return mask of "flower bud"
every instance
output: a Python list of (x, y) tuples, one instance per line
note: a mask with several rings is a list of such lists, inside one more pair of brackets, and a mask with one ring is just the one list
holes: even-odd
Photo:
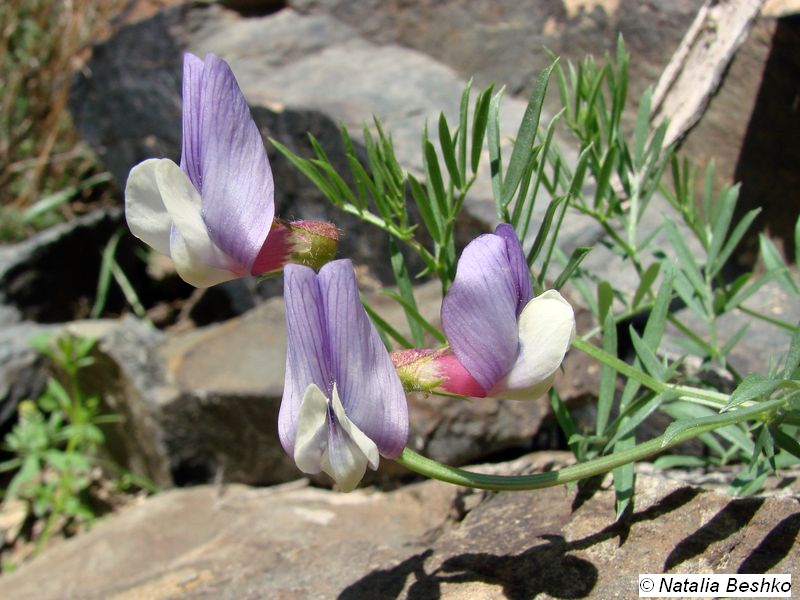
[(477, 397), (486, 397), (486, 392), (461, 364), (449, 348), (439, 350), (415, 349), (396, 351), (390, 355), (403, 385), (407, 391), (419, 391), (428, 393)]
[(339, 230), (332, 224), (327, 222), (301, 220), (288, 223), (289, 237), (289, 242), (291, 246), (291, 262), (308, 266), (316, 270), (335, 258), (339, 240)]

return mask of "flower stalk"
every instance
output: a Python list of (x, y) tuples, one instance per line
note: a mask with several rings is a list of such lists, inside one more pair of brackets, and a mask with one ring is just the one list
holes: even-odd
[(557, 486), (604, 474), (620, 466), (649, 458), (679, 444), (722, 427), (764, 417), (786, 404), (787, 398), (778, 398), (746, 408), (729, 412), (714, 418), (713, 422), (709, 422), (690, 427), (671, 435), (669, 430), (660, 436), (627, 449), (553, 471), (529, 475), (511, 476), (484, 474), (448, 466), (422, 456), (407, 448), (394, 460), (410, 470), (430, 478), (461, 486), (497, 491), (524, 491)]

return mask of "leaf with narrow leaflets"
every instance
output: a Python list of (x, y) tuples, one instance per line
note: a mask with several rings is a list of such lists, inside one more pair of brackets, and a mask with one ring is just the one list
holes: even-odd
[(777, 467), (775, 463), (775, 444), (769, 428), (762, 423), (757, 429), (756, 442), (756, 446), (754, 452), (754, 458), (760, 455), (764, 457), (769, 465), (773, 473), (777, 471)]
[(705, 283), (695, 257), (687, 245), (682, 234), (672, 222), (668, 222), (666, 228), (669, 238), (675, 251), (682, 271), (691, 285), (698, 297), (705, 298), (709, 295), (709, 291)]
[(454, 186), (459, 190), (462, 186), (462, 180), (457, 161), (455, 149), (448, 124), (444, 113), (440, 113), (439, 124), (439, 139), (442, 152), (442, 156), (449, 175)]
[[(604, 363), (601, 367), (597, 409), (596, 425), (595, 430), (598, 436), (605, 432), (614, 401), (616, 388), (617, 372), (615, 368)], [(612, 356), (617, 356), (617, 336), (616, 323), (612, 312), (606, 311), (603, 321), (603, 349)]]
[(718, 429), (727, 425), (741, 422), (782, 406), (786, 400), (782, 398), (777, 398), (744, 408), (740, 408), (734, 411), (728, 411), (712, 416), (674, 422), (669, 425), (663, 436), (662, 447), (668, 447), (686, 433), (699, 429)]
[(647, 373), (658, 379), (664, 380), (664, 368), (655, 353), (654, 349), (645, 342), (642, 339), (637, 333), (635, 329), (631, 326), (628, 330), (637, 356), (644, 367)]
[(799, 322), (793, 333), (789, 352), (786, 358), (784, 368), (784, 377), (787, 379), (791, 379), (800, 365), (800, 324)]
[[(471, 78), (465, 86), (460, 99), (459, 116), (459, 122), (457, 138), (458, 162), (458, 167), (460, 172), (466, 175), (467, 162), (467, 135), (466, 137), (470, 96), (472, 87), (473, 80)], [(477, 112), (477, 100), (475, 109)]]
[(555, 389), (551, 388), (548, 395), (551, 408), (558, 424), (565, 437), (568, 441), (568, 444), (578, 460), (584, 460), (584, 454), (580, 442), (573, 442), (572, 439), (576, 431), (576, 425), (569, 412), (564, 401), (560, 397)]
[(414, 344), (410, 341), (376, 313), (369, 305), (362, 295), (361, 298), (362, 305), (370, 318), (375, 325), (378, 332), (382, 334), (382, 340), (387, 350), (391, 350), (391, 346), (387, 342), (385, 336), (387, 335), (391, 337), (400, 344), (403, 348), (413, 348)]
[[(612, 472), (615, 491), (615, 504), (616, 520), (621, 519), (629, 507), (634, 494), (635, 474), (633, 462), (616, 468)], [(635, 446), (635, 440), (632, 436), (629, 440), (622, 440), (615, 447), (615, 451), (621, 451)]]
[(641, 278), (640, 283), (635, 292), (631, 303), (631, 307), (634, 308), (638, 307), (645, 295), (648, 294), (661, 269), (661, 262), (654, 262), (646, 269)]
[(800, 459), (800, 443), (793, 437), (788, 435), (781, 430), (779, 426), (770, 426), (772, 436), (777, 446), (787, 452)]
[(438, 158), (433, 144), (426, 138), (423, 141), (424, 156), (423, 162), (427, 179), (427, 183), (432, 197), (436, 200), (435, 208), (442, 216), (443, 219), (447, 219), (450, 212), (448, 204), (448, 197), (445, 190)]
[(597, 295), (598, 317), (599, 321), (604, 322), (609, 311), (611, 309), (614, 297), (613, 293), (613, 289), (611, 285), (608, 281), (602, 280), (597, 286)]
[(669, 455), (665, 456), (661, 456), (653, 462), (653, 466), (658, 469), (687, 468), (708, 466), (710, 462), (709, 458), (685, 455)]
[(553, 289), (560, 290), (563, 286), (572, 276), (579, 267), (581, 263), (592, 249), (592, 247), (584, 246), (579, 246), (574, 249), (566, 265), (563, 270), (557, 277), (553, 284)]
[(555, 62), (542, 71), (538, 77), (518, 130), (509, 163), (503, 183), (501, 199), (502, 206), (506, 206), (510, 203), (519, 184), (526, 166), (530, 159), (531, 152), (537, 133), (542, 109), (550, 76), (554, 67)]
[(488, 112), (487, 139), (490, 161), (490, 167), (493, 195), (495, 202), (498, 218), (502, 221), (506, 221), (502, 212), (502, 192), (503, 188), (502, 157), (500, 142), (500, 130), (499, 107), (505, 88), (501, 88), (490, 100)]
[(714, 265), (709, 265), (710, 271), (710, 276), (714, 276), (722, 269), (758, 214), (759, 214), (762, 208), (757, 208), (748, 212), (744, 216), (734, 228), (728, 237), (726, 242), (719, 254)]
[(648, 318), (642, 338), (645, 344), (650, 348), (657, 349), (662, 339), (669, 311), (669, 306), (672, 296), (672, 291), (674, 279), (674, 269), (668, 267), (656, 296), (656, 300)]
[(422, 328), (416, 317), (419, 317), (409, 274), (406, 265), (404, 257), (394, 238), (390, 236), (389, 243), (392, 270), (399, 290), (399, 295), (404, 301), (404, 309), (412, 336), (416, 345), (421, 346), (424, 344), (424, 336)]
[(428, 233), (436, 244), (440, 245), (444, 243), (444, 226), (442, 222), (442, 215), (434, 209), (433, 203), (423, 187), (413, 175), (409, 174), (408, 180), (412, 196)]
[[(409, 321), (409, 325), (415, 327), (419, 327), (425, 330), (440, 343), (446, 344), (447, 340), (441, 332), (419, 313), (418, 309), (415, 304), (413, 305), (404, 297), (390, 290), (383, 290), (382, 293), (391, 298), (400, 304), (406, 312)], [(424, 339), (416, 343), (417, 346), (422, 346), (424, 343)]]
[(342, 206), (342, 200), (334, 188), (326, 180), (315, 166), (309, 161), (300, 157), (276, 140), (270, 137), (270, 141), (277, 150), (282, 154), (322, 192), (324, 196), (336, 206)]
[(606, 197), (611, 189), (611, 181), (612, 175), (617, 164), (618, 150), (617, 146), (613, 146), (608, 149), (602, 162), (600, 170), (597, 177), (594, 201), (594, 210), (600, 210), (601, 203)]
[(765, 234), (759, 234), (759, 245), (762, 258), (767, 269), (775, 273), (774, 278), (781, 287), (790, 294), (794, 296), (800, 296), (800, 288), (792, 276), (780, 252), (772, 241)]
[(780, 387), (783, 382), (782, 380), (768, 377), (757, 373), (753, 373), (744, 378), (731, 395), (729, 400), (724, 409), (729, 410), (745, 402), (754, 400), (771, 395), (774, 391)]
[(708, 256), (707, 260), (708, 264), (714, 267), (718, 256), (722, 248), (730, 227), (738, 197), (738, 185), (724, 191), (718, 201), (720, 207), (715, 213), (715, 220), (712, 224), (710, 244), (708, 246)]
[(761, 490), (766, 479), (769, 474), (769, 469), (765, 463), (759, 461), (752, 464), (740, 472), (731, 484), (730, 494), (736, 497), (746, 497), (757, 493)]
[[(493, 85), (490, 86), (479, 95), (476, 101), (473, 117), (470, 165), (473, 173), (477, 173), (482, 150), (484, 137), (485, 137), (490, 116), (490, 104), (492, 97)], [(466, 140), (466, 129), (464, 129), (464, 134), (463, 139)]]
[(795, 224), (794, 231), (795, 255), (795, 265), (800, 265), (800, 216)]
[(539, 255), (540, 252), (543, 247), (549, 233), (556, 211), (560, 205), (567, 200), (563, 197), (560, 197), (552, 199), (546, 211), (533, 245), (527, 256), (528, 265), (532, 265)]

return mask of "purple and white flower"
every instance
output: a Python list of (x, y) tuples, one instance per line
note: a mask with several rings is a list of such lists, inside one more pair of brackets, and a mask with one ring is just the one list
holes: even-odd
[(410, 387), (476, 397), (488, 396), (511, 399), (534, 399), (548, 390), (576, 332), (573, 308), (556, 290), (548, 290), (538, 296), (533, 296), (529, 270), (520, 244), (511, 225), (500, 224), (495, 233), (479, 236), (465, 248), (459, 260), (455, 279), (443, 301), (441, 312), (442, 325), (450, 347), (442, 350), (411, 350), (394, 353), (393, 358), (402, 378)]
[(377, 469), (380, 455), (392, 459), (402, 452), (408, 438), (408, 410), (403, 388), (387, 351), (361, 304), (352, 264), (349, 260), (339, 260), (326, 264), (318, 274), (306, 266), (286, 265), (284, 292), (288, 338), (285, 387), (279, 415), (279, 436), (283, 447), (302, 472), (313, 474), (323, 471), (332, 477), (341, 490), (350, 491), (358, 485), (368, 466)]
[[(132, 169), (125, 190), (126, 217), (132, 233), (158, 251), (171, 257), (180, 277), (198, 287), (206, 287), (241, 276), (266, 274), (279, 270), (308, 239), (322, 243), (323, 253), (329, 259), (331, 242), (334, 253), (338, 234), (331, 225), (327, 230), (301, 223), (298, 228), (276, 221), (273, 176), (260, 132), (252, 118), (248, 105), (229, 66), (217, 56), (210, 54), (203, 60), (187, 52), (184, 56), (181, 167), (167, 159), (148, 159)], [(300, 238), (292, 234), (299, 228)]]

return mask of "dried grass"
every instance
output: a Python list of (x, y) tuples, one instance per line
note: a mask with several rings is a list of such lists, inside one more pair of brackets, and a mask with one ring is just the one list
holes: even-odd
[[(89, 56), (92, 42), (108, 34), (110, 18), (124, 6), (126, 0), (3, 0), (0, 4), (0, 34), (3, 42), (0, 46), (0, 212), (0, 240), (3, 236), (3, 220), (8, 230), (11, 214), (20, 214), (42, 197), (71, 187), (101, 171), (91, 151), (81, 140), (71, 120), (67, 107), (70, 83), (76, 71), (82, 67)], [(96, 200), (99, 189), (82, 190), (77, 196)], [(60, 209), (63, 217), (68, 217), (77, 205), (65, 203)]]

